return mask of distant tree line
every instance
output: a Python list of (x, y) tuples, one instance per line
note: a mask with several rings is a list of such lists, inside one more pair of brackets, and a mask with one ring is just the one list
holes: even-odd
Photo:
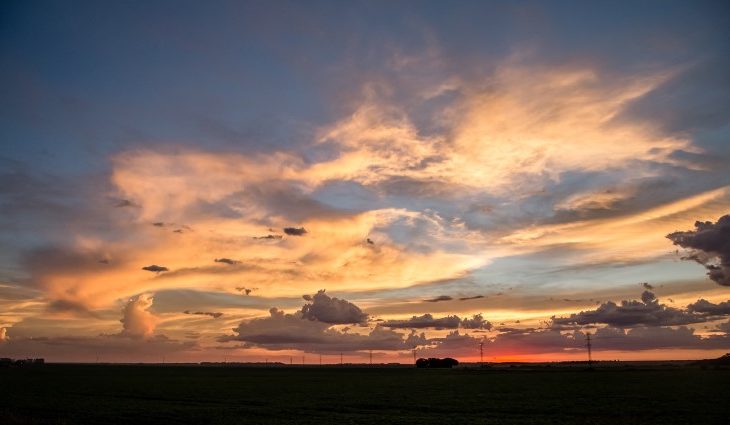
[(23, 366), (43, 365), (45, 362), (44, 358), (26, 359), (18, 359), (4, 358), (0, 358), (0, 367)]
[(459, 363), (456, 359), (450, 358), (442, 358), (419, 358), (416, 362), (416, 366), (419, 368), (451, 368), (458, 365)]

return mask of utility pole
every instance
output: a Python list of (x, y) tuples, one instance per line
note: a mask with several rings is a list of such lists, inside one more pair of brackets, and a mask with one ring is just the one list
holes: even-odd
[(370, 366), (372, 366), (372, 350), (369, 351), (369, 356)]
[(588, 352), (588, 364), (590, 368), (592, 365), (592, 354), (591, 349), (592, 351), (591, 336), (589, 332), (586, 335), (586, 345)]
[(302, 364), (304, 367), (305, 363), (305, 356), (302, 356)]
[(342, 366), (344, 365), (343, 360), (343, 355), (341, 351), (340, 356), (341, 362), (341, 366)]
[(483, 355), (483, 347), (484, 343), (482, 340), (479, 344), (480, 352), (480, 367), (484, 368)]
[(415, 366), (416, 363), (416, 347), (414, 347), (412, 351), (413, 353), (413, 360)]
[(319, 354), (319, 365), (322, 366), (322, 354)]

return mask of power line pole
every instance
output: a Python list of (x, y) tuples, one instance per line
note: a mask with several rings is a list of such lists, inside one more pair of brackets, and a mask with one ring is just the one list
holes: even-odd
[(369, 356), (370, 366), (372, 366), (372, 350), (369, 351)]
[(483, 341), (479, 343), (480, 353), (480, 367), (484, 368), (483, 355), (483, 346), (484, 342)]
[(319, 354), (319, 365), (322, 366), (322, 354)]
[(341, 366), (342, 366), (344, 365), (343, 360), (343, 355), (341, 351), (340, 356), (341, 362)]
[(592, 365), (592, 351), (591, 336), (589, 332), (586, 335), (586, 345), (588, 353), (588, 364), (590, 368)]
[(412, 351), (413, 351), (413, 360), (415, 366), (416, 363), (416, 347), (414, 347)]

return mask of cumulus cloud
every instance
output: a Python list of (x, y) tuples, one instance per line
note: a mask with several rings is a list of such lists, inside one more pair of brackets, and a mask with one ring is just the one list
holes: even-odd
[(149, 294), (140, 294), (127, 302), (122, 311), (123, 318), (119, 321), (123, 324), (123, 329), (120, 335), (135, 338), (142, 338), (146, 339), (150, 338), (153, 334), (158, 320), (149, 310), (153, 303), (153, 297)]
[(687, 311), (694, 313), (705, 314), (711, 316), (725, 316), (730, 315), (730, 300), (728, 301), (721, 302), (717, 304), (712, 303), (704, 299), (700, 299), (694, 303), (689, 304), (687, 307)]
[(466, 318), (462, 319), (461, 326), (466, 329), (478, 329), (491, 330), (493, 326), (492, 326), (491, 322), (488, 321), (483, 318), (482, 314), (477, 314), (470, 318)]
[(703, 265), (708, 271), (707, 275), (712, 280), (723, 286), (730, 286), (730, 215), (724, 215), (718, 219), (716, 223), (709, 221), (703, 222), (699, 221), (695, 222), (695, 230), (679, 231), (668, 234), (667, 237), (676, 245), (689, 250), (689, 254), (683, 259), (689, 259)]
[(155, 265), (154, 264), (152, 265), (143, 267), (142, 270), (150, 271), (151, 272), (160, 273), (170, 271), (167, 267)]
[(465, 317), (463, 319), (456, 315), (447, 316), (439, 318), (435, 318), (432, 314), (426, 314), (419, 316), (414, 316), (405, 320), (390, 320), (382, 322), (380, 326), (391, 328), (414, 328), (455, 329), (461, 327), (467, 329), (484, 329), (488, 330), (492, 328), (492, 324), (483, 318), (481, 314), (475, 315), (470, 318)]
[(185, 312), (184, 310), (184, 314), (195, 315), (203, 315), (212, 317), (216, 319), (221, 317), (222, 315), (223, 317), (223, 313), (219, 312), (205, 312), (201, 311), (191, 312), (190, 310), (186, 310)]
[(447, 329), (454, 329), (460, 327), (461, 323), (461, 319), (455, 315), (439, 318), (435, 318), (429, 313), (419, 316), (413, 316), (409, 319), (403, 320), (390, 320), (382, 322), (381, 326), (392, 328), (424, 328)]
[(234, 331), (236, 335), (221, 338), (221, 342), (236, 341), (242, 341), (246, 347), (260, 347), (272, 350), (295, 349), (310, 352), (332, 352), (374, 350), (404, 350), (427, 342), (425, 335), (410, 334), (404, 335), (382, 327), (378, 325), (367, 334), (358, 334), (334, 329), (331, 324), (304, 318), (300, 312), (289, 314), (272, 307), (269, 317), (257, 318), (240, 324)]
[(303, 319), (316, 320), (330, 324), (346, 324), (363, 323), (367, 321), (368, 315), (361, 310), (358, 306), (346, 300), (328, 296), (323, 289), (312, 296), (306, 295), (302, 298), (309, 302), (303, 306), (301, 311)]
[(619, 328), (627, 328), (645, 326), (667, 326), (684, 325), (706, 321), (706, 317), (696, 314), (692, 311), (680, 309), (661, 304), (652, 292), (644, 291), (641, 296), (641, 301), (633, 300), (624, 300), (617, 304), (611, 301), (604, 303), (594, 310), (590, 310), (574, 313), (567, 317), (552, 317), (553, 326), (581, 326), (597, 324), (604, 324)]
[(298, 228), (292, 227), (285, 227), (283, 230), (285, 234), (292, 236), (302, 236), (308, 233), (306, 229), (302, 227)]

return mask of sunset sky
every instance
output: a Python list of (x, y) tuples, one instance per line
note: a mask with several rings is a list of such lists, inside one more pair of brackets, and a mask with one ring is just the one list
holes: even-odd
[(302, 361), (367, 362), (372, 349), (374, 362), (411, 362), (414, 346), (420, 356), (447, 356), (478, 362), (480, 341), (487, 361), (585, 360), (585, 333), (591, 332), (596, 360), (714, 358), (730, 350), (730, 101), (730, 7), (723, 1), (493, 1), (464, 2), (388, 1), (210, 1), (68, 2), (8, 1), (0, 9), (0, 357), (43, 357), (51, 361)]

